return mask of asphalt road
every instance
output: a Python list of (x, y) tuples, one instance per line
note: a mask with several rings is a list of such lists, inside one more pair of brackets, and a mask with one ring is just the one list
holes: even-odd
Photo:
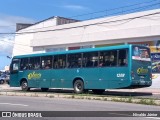
[[(58, 98), (34, 97), (16, 96), (15, 96), (0, 96), (0, 111), (111, 111), (111, 112), (113, 115), (113, 117), (89, 117), (85, 118), (85, 117), (60, 117), (48, 118), (50, 117), (40, 118), (9, 118), (12, 120), (21, 120), (19, 119), (28, 120), (26, 119), (35, 120), (62, 120), (60, 119), (67, 120), (71, 120), (69, 119), (76, 120), (86, 120), (84, 119), (91, 120), (104, 120), (108, 119), (119, 120), (127, 119), (134, 120), (145, 120), (152, 119), (152, 120), (156, 119), (160, 119), (160, 118), (151, 117), (153, 118), (145, 117), (141, 117), (137, 118), (128, 116), (127, 114), (123, 114), (127, 117), (121, 117), (121, 115), (118, 117), (114, 117), (115, 116), (117, 115), (118, 116), (118, 113), (113, 112), (116, 111), (158, 111), (160, 110), (160, 106), (155, 106), (145, 105), (126, 103), (113, 102), (107, 101), (87, 100), (70, 99)], [(0, 119), (4, 120), (8, 120), (8, 118), (0, 118)]]

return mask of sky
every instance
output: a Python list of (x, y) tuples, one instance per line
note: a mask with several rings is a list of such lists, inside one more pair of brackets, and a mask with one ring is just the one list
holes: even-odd
[[(5, 65), (9, 65), (11, 60), (5, 56), (12, 56), (12, 51), (14, 44), (14, 35), (9, 33), (15, 33), (16, 25), (16, 23), (35, 23), (43, 20), (53, 16), (69, 17), (70, 18), (81, 20), (93, 19), (101, 17), (109, 16), (117, 14), (124, 14), (141, 10), (141, 11), (144, 10), (160, 8), (160, 0), (3, 0), (0, 2), (0, 71), (2, 68), (3, 70)], [(2, 33), (7, 33), (9, 34), (1, 34)]]

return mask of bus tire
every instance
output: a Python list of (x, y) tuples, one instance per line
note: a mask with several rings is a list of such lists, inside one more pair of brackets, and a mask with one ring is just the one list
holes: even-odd
[(95, 94), (101, 94), (106, 90), (104, 89), (94, 89), (91, 91)]
[(22, 91), (29, 91), (30, 89), (28, 86), (28, 82), (25, 80), (24, 79), (21, 83), (21, 87)]
[(76, 80), (74, 83), (74, 92), (78, 94), (80, 94), (84, 92), (84, 84), (82, 80)]
[(0, 84), (4, 84), (4, 80), (0, 80)]
[(50, 89), (48, 88), (41, 88), (41, 91), (44, 92), (48, 91)]

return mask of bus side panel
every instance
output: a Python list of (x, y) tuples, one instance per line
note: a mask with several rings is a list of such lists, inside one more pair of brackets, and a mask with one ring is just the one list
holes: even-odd
[(72, 76), (75, 75), (73, 70), (63, 69), (54, 69), (56, 70), (52, 70), (50, 78), (51, 80), (51, 87), (54, 88), (73, 88), (72, 81)]
[(95, 89), (102, 88), (102, 84), (105, 84), (100, 80), (99, 79), (99, 68), (82, 68), (80, 72), (79, 71), (79, 76), (83, 76), (82, 77), (84, 81), (85, 90), (86, 89)]
[[(89, 68), (73, 69), (69, 71), (65, 72), (67, 73), (66, 78), (68, 82), (69, 80), (68, 84), (65, 80), (65, 87), (67, 87), (66, 85), (69, 85), (70, 88), (70, 80), (74, 79), (74, 77), (78, 76), (83, 79), (84, 83), (85, 90), (86, 89), (106, 89), (119, 88), (126, 87), (130, 86), (131, 82), (130, 78), (129, 74), (130, 76), (129, 68), (127, 67), (106, 67), (102, 68)], [(71, 84), (71, 88), (73, 87)], [(65, 75), (64, 73), (63, 76)]]
[(19, 75), (19, 73), (14, 73), (16, 74), (12, 74), (10, 75), (10, 79), (9, 83), (10, 81), (10, 86), (13, 87), (19, 87), (20, 86), (18, 77)]
[(38, 78), (35, 76), (41, 72), (37, 71), (29, 70), (24, 71), (26, 70), (22, 71), (20, 71), (19, 74), (19, 83), (20, 85), (20, 81), (24, 78), (26, 79), (28, 83), (28, 87), (32, 87), (35, 88), (33, 87), (38, 88), (39, 86), (40, 78)]
[(108, 83), (107, 89), (108, 87), (108, 89), (121, 88), (130, 86), (131, 82), (129, 74), (130, 74), (128, 67), (112, 67), (108, 68), (102, 68), (101, 72), (102, 70), (101, 75), (103, 80), (108, 81), (105, 83)]
[(58, 69), (54, 70), (51, 72), (51, 87), (54, 88), (63, 88), (63, 77), (62, 79), (63, 74), (62, 76), (64, 70)]
[[(51, 75), (53, 70), (49, 69), (44, 69), (46, 70), (39, 70), (35, 71), (38, 73), (36, 74), (42, 76), (38, 78), (34, 80), (38, 81), (37, 82), (38, 87), (43, 88), (50, 88), (51, 87), (50, 82), (51, 84)], [(38, 77), (38, 76), (37, 75), (37, 77)]]
[[(26, 71), (21, 71), (19, 74), (19, 80), (20, 80), (23, 78), (25, 78), (28, 82), (28, 87), (37, 88), (49, 88), (50, 86), (50, 70), (28, 70)], [(20, 85), (20, 81), (19, 81), (19, 82)]]

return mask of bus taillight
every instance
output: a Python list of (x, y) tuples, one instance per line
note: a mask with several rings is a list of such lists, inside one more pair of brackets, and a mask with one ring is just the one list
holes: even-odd
[(150, 79), (152, 79), (152, 74), (150, 74)]

